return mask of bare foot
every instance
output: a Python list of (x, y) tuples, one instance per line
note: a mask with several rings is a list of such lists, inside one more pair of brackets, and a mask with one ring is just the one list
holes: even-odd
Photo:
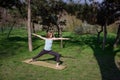
[(58, 68), (59, 67), (59, 63), (56, 63), (56, 67)]
[(32, 62), (37, 61), (33, 59), (29, 59), (31, 60), (28, 62)]

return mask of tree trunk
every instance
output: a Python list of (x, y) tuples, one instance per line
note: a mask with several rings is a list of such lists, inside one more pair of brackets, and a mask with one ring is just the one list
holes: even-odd
[(8, 33), (7, 38), (9, 38), (10, 34), (13, 29), (14, 26), (16, 22), (14, 20), (14, 23), (9, 27), (11, 27), (9, 32)]
[(58, 33), (58, 37), (60, 37), (60, 28), (58, 24), (56, 25), (57, 27)]
[[(60, 33), (59, 31), (60, 34), (61, 39), (62, 37), (62, 28), (59, 24), (60, 29)], [(63, 40), (61, 40), (60, 47), (63, 48)]]
[(103, 28), (103, 35), (104, 33), (103, 44), (102, 48), (104, 51), (106, 42), (107, 35), (107, 31), (106, 24)]
[(99, 44), (100, 42), (100, 35), (102, 31), (103, 33), (103, 26), (101, 26), (101, 30), (99, 31), (97, 36), (98, 40)]
[(31, 0), (28, 0), (28, 21), (27, 25), (28, 29), (28, 41), (29, 51), (32, 51), (32, 39), (31, 36), (32, 38), (31, 33), (31, 9), (30, 4)]
[(5, 8), (2, 8), (2, 16), (1, 14), (2, 18), (2, 22), (3, 26), (2, 24), (1, 29), (2, 33), (4, 33), (4, 27), (6, 27), (5, 24), (6, 24), (6, 20), (7, 12)]
[(3, 25), (1, 27), (1, 32), (3, 33), (4, 32)]
[(35, 33), (36, 32), (34, 22), (32, 22), (32, 31), (31, 29), (32, 33)]
[(119, 25), (116, 38), (115, 40), (114, 47), (117, 47), (118, 44), (120, 39), (120, 23)]

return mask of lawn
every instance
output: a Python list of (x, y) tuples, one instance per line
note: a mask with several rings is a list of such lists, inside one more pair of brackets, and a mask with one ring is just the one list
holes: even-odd
[[(114, 34), (110, 34), (108, 35), (108, 39), (106, 47), (104, 51), (102, 50), (102, 46), (99, 42), (98, 44), (97, 41), (96, 35), (77, 35), (73, 33), (68, 32), (64, 32), (63, 35), (65, 37), (69, 37), (72, 38), (68, 41), (64, 41), (64, 48), (60, 48), (60, 41), (55, 41), (53, 45), (53, 50), (62, 54), (61, 60), (63, 61), (63, 65), (66, 65), (67, 67), (66, 69), (62, 70), (56, 70), (44, 67), (37, 66), (24, 63), (22, 61), (26, 59), (31, 58), (37, 54), (42, 50), (44, 45), (44, 41), (38, 38), (34, 37), (32, 37), (33, 47), (33, 51), (29, 53), (28, 49), (27, 34), (26, 30), (22, 29), (17, 29), (13, 30), (9, 38), (6, 38), (7, 33), (6, 32), (2, 33), (0, 33), (0, 80), (120, 80), (120, 70), (116, 64), (117, 63), (120, 61), (120, 48), (114, 48), (111, 46), (113, 43), (115, 36)], [(49, 55), (45, 55), (38, 59), (40, 60), (44, 60), (53, 63), (56, 61), (52, 60), (53, 57)], [(38, 33), (43, 35), (45, 35), (41, 32)], [(102, 40), (102, 35), (101, 37), (101, 42)]]

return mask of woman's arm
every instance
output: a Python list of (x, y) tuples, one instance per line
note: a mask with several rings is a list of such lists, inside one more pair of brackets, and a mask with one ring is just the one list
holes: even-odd
[(69, 40), (69, 38), (51, 38), (54, 40)]
[(36, 36), (44, 40), (47, 38), (40, 36), (42, 35), (38, 35), (34, 33), (31, 34), (35, 36)]

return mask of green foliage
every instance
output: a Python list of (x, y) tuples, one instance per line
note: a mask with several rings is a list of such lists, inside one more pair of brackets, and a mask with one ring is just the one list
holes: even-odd
[[(63, 60), (63, 65), (67, 65), (67, 68), (61, 71), (48, 68), (31, 65), (24, 63), (21, 62), (21, 61), (32, 57), (39, 53), (43, 48), (44, 44), (44, 41), (39, 39), (40, 38), (33, 37), (33, 46), (34, 50), (31, 52), (28, 51), (28, 47), (27, 36), (26, 30), (22, 29), (17, 30), (16, 28), (11, 34), (9, 39), (6, 39), (6, 33), (2, 34), (0, 32), (0, 76), (0, 80), (81, 80), (100, 80), (104, 79), (109, 80), (114, 80), (116, 78), (118, 79), (120, 76), (120, 72), (118, 68), (115, 63), (115, 62), (119, 61), (120, 57), (120, 48), (116, 48), (114, 49), (111, 45), (112, 42), (113, 44), (114, 36), (115, 35), (110, 34), (108, 38), (109, 41), (107, 45), (106, 44), (106, 48), (103, 52), (101, 45), (100, 44), (96, 42), (96, 35), (77, 35), (69, 32), (65, 32), (63, 33), (63, 37), (67, 37), (72, 38), (68, 41), (64, 41), (64, 48), (60, 48), (60, 43), (59, 41), (55, 41), (55, 42), (53, 45), (53, 50), (63, 55), (65, 57), (61, 57), (62, 62)], [(52, 63), (55, 63), (55, 61), (51, 60), (46, 60), (51, 58), (53, 57), (49, 55), (45, 55), (38, 59), (41, 60), (45, 60)], [(41, 32), (37, 34), (45, 35), (44, 34), (44, 32)]]

